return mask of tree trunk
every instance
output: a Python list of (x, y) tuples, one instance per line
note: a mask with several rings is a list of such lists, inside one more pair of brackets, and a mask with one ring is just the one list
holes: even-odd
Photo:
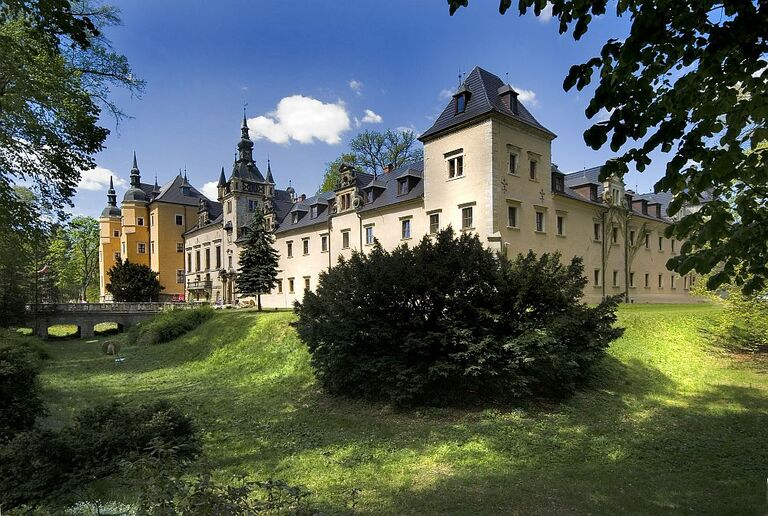
[(261, 298), (261, 294), (257, 294), (257, 309), (260, 313), (262, 311)]

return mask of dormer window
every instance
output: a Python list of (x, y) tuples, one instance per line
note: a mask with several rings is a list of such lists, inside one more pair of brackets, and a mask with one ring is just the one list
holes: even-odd
[(461, 86), (461, 87), (454, 96), (456, 110), (456, 114), (460, 114), (465, 112), (467, 104), (471, 95), (471, 93), (465, 84)]
[(553, 174), (553, 190), (556, 192), (564, 192), (564, 176), (563, 176), (559, 174)]
[(598, 201), (598, 189), (597, 185), (592, 184), (594, 185), (590, 185), (590, 200), (594, 201)]
[(466, 104), (467, 100), (466, 95), (459, 95), (456, 99), (456, 110), (457, 114), (462, 113), (464, 112), (466, 108)]
[(292, 223), (295, 224), (299, 221), (299, 214), (296, 212), (295, 211), (292, 215)]
[(314, 205), (315, 206), (311, 206), (311, 218), (316, 218), (318, 215), (318, 206)]
[(408, 182), (407, 178), (403, 178), (403, 179), (398, 180), (398, 195), (404, 195), (408, 193)]
[(370, 203), (373, 202), (373, 191), (372, 189), (365, 192), (365, 201), (366, 203)]

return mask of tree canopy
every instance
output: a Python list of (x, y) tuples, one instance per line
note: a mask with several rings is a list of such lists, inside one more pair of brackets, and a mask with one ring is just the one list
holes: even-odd
[(160, 292), (163, 288), (158, 279), (159, 273), (152, 271), (148, 266), (118, 259), (118, 261), (108, 270), (109, 281), (106, 286), (106, 290), (112, 294), (114, 301), (136, 302), (147, 301), (158, 301)]
[[(651, 153), (658, 150), (669, 156), (664, 175), (655, 185), (655, 191), (669, 191), (674, 196), (668, 213), (677, 218), (666, 234), (684, 241), (679, 255), (669, 260), (668, 265), (682, 275), (692, 271), (710, 273), (708, 285), (711, 289), (731, 280), (749, 294), (765, 286), (768, 270), (768, 152), (760, 145), (768, 139), (766, 120), (768, 113), (768, 38), (764, 37), (768, 23), (768, 2), (741, 0), (699, 0), (683, 2), (675, 0), (631, 0), (612, 3), (616, 16), (629, 16), (632, 24), (627, 38), (607, 40), (597, 57), (571, 67), (563, 84), (565, 90), (586, 88), (596, 75), (597, 85), (585, 113), (588, 118), (599, 118), (584, 134), (585, 142), (595, 150), (607, 145), (620, 155), (607, 163), (604, 174), (625, 174), (631, 165), (641, 173), (651, 165)], [(576, 41), (582, 37), (596, 18), (607, 13), (608, 0), (519, 0), (518, 11), (521, 16), (531, 11), (538, 16), (549, 3), (561, 34), (570, 32)], [(448, 0), (451, 15), (469, 0)], [(500, 0), (499, 9), (502, 14), (512, 7), (511, 0)], [(697, 211), (683, 208), (698, 205), (704, 196), (713, 198)]]
[(319, 192), (333, 191), (339, 178), (339, 166), (345, 163), (356, 167), (366, 172), (373, 174), (381, 173), (386, 166), (391, 165), (397, 168), (407, 163), (423, 159), (423, 151), (413, 131), (398, 131), (389, 129), (384, 132), (367, 130), (360, 133), (350, 142), (350, 152), (343, 153), (340, 157), (327, 164)]
[(125, 57), (112, 51), (108, 42), (101, 33), (102, 28), (120, 22), (116, 8), (87, 1), (70, 2), (62, 0), (40, 1), (14, 0), (0, 7), (0, 216), (5, 220), (25, 220), (29, 218), (26, 205), (14, 195), (14, 186), (21, 183), (28, 185), (44, 208), (60, 218), (64, 218), (63, 208), (69, 205), (82, 171), (95, 167), (92, 155), (100, 150), (110, 130), (99, 125), (99, 117), (105, 108), (118, 120), (124, 115), (110, 99), (111, 88), (115, 86), (125, 87), (132, 93), (139, 93), (144, 84), (133, 75)]

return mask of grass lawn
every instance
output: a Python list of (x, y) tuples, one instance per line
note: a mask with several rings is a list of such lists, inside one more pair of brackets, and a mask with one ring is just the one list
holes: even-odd
[(397, 413), (389, 407), (331, 398), (317, 390), (307, 353), (290, 326), (293, 314), (219, 311), (212, 320), (174, 342), (149, 347), (123, 346), (124, 364), (100, 353), (100, 344), (80, 340), (47, 343), (53, 359), (47, 361), (41, 379), (52, 410), (49, 425), (61, 425), (85, 405), (109, 399), (143, 400), (158, 397), (171, 398), (197, 420), (210, 466), (222, 476), (246, 471), (261, 479), (272, 477), (309, 487), (318, 505), (344, 510), (353, 488), (360, 489), (356, 509), (359, 513), (420, 514), (685, 513), (764, 514), (768, 468), (768, 376), (751, 360), (710, 350), (700, 331), (713, 306), (622, 306), (619, 323), (627, 329), (586, 389), (564, 403), (464, 410), (431, 408)]

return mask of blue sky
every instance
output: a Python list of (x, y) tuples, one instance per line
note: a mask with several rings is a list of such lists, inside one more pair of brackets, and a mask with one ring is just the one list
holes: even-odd
[[(115, 2), (122, 10), (123, 26), (111, 28), (107, 34), (116, 50), (126, 55), (135, 71), (148, 84), (140, 100), (117, 91), (114, 98), (131, 117), (117, 127), (111, 118), (102, 122), (113, 131), (97, 158), (98, 170), (88, 171), (75, 199), (74, 212), (97, 216), (106, 201), (104, 184), (112, 172), (120, 184), (127, 184), (132, 154), (135, 149), (144, 182), (153, 182), (155, 173), (162, 185), (185, 167), (191, 182), (199, 188), (217, 179), (222, 165), (228, 173), (234, 157), (244, 102), (255, 142), (255, 160), (263, 171), (269, 155), (278, 187), (285, 188), (290, 180), (299, 193), (315, 193), (325, 165), (347, 149), (348, 141), (363, 129), (411, 128), (418, 133), (426, 130), (447, 102), (445, 96), (457, 88), (459, 71), (468, 73), (476, 64), (504, 78), (520, 91), (522, 100), (540, 122), (559, 136), (553, 143), (553, 161), (566, 172), (603, 163), (611, 151), (592, 152), (583, 142), (582, 133), (590, 124), (583, 114), (590, 92), (564, 92), (561, 84), (570, 66), (592, 57), (609, 37), (623, 37), (628, 21), (609, 17), (598, 20), (580, 42), (558, 34), (554, 19), (498, 15), (496, 0), (476, 1), (450, 17), (444, 0), (314, 1), (285, 0), (205, 2), (201, 0), (169, 1), (157, 2)], [(627, 176), (628, 185), (647, 192), (662, 173), (662, 164), (655, 162), (648, 172)]]

